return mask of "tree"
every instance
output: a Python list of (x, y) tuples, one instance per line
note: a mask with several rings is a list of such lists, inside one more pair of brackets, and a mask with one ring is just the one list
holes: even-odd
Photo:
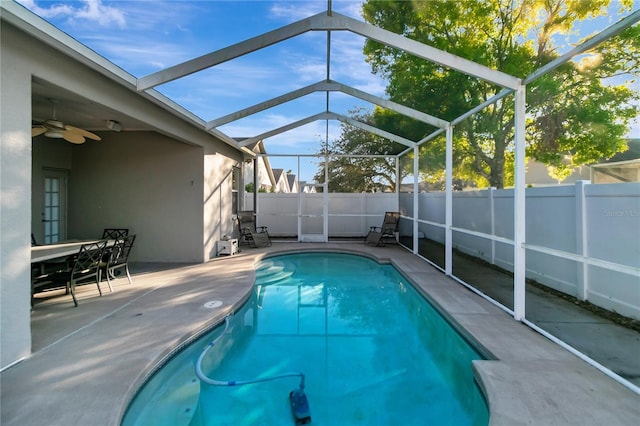
[[(573, 31), (580, 20), (605, 14), (611, 0), (574, 1), (559, 0), (375, 1), (367, 0), (362, 7), (365, 20), (375, 25), (500, 71), (522, 78), (559, 56), (552, 36)], [(638, 68), (640, 29), (635, 25), (593, 49), (579, 62), (569, 62), (527, 86), (527, 155), (553, 167), (557, 176), (565, 175), (575, 167), (609, 157), (627, 148), (623, 138), (633, 117), (637, 116), (638, 92), (629, 88), (636, 81), (614, 82), (613, 78), (622, 74), (636, 78), (640, 73)], [(368, 39), (364, 51), (373, 71), (388, 79), (387, 92), (391, 100), (447, 120), (452, 120), (498, 93), (502, 88)], [(509, 167), (513, 164), (513, 97), (507, 97), (457, 125), (454, 132), (454, 162), (461, 174), (500, 188), (511, 183)], [(377, 126), (413, 140), (419, 140), (433, 131), (432, 127), (389, 111), (377, 109), (372, 117)], [(423, 149), (434, 155), (425, 163), (443, 168), (444, 141), (433, 142), (440, 145)], [(621, 7), (630, 10), (632, 1), (622, 0)], [(430, 172), (421, 168), (423, 175)]]
[[(396, 178), (395, 173), (395, 160), (391, 158), (337, 157), (330, 157), (328, 164), (329, 176), (328, 192), (345, 192), (349, 193), (366, 191), (385, 190), (395, 191)], [(332, 142), (323, 154), (327, 153), (341, 155), (395, 155), (405, 148), (400, 144), (392, 142), (357, 127), (344, 123), (341, 126), (341, 133), (338, 139)], [(350, 117), (366, 124), (372, 124), (372, 114), (363, 109), (359, 109), (349, 112)], [(318, 170), (314, 177), (314, 182), (325, 183), (325, 162), (321, 162)]]

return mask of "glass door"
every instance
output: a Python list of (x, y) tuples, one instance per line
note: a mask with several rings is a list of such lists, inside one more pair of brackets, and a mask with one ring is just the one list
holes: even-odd
[(67, 173), (61, 170), (44, 169), (44, 209), (42, 216), (44, 244), (52, 244), (66, 239), (66, 195)]

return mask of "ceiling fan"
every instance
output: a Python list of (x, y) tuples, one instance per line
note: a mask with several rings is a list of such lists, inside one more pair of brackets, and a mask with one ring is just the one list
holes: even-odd
[(42, 134), (47, 137), (54, 138), (62, 138), (71, 143), (77, 144), (81, 144), (85, 142), (87, 138), (99, 141), (101, 138), (97, 135), (83, 129), (68, 125), (56, 119), (56, 111), (55, 106), (57, 102), (54, 100), (50, 100), (53, 104), (53, 111), (52, 118), (44, 121), (42, 124), (33, 126), (32, 129), (32, 138)]

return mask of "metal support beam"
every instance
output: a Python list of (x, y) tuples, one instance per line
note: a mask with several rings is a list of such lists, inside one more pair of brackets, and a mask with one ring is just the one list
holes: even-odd
[(596, 46), (611, 37), (632, 26), (640, 21), (640, 10), (637, 10), (594, 36), (590, 39), (561, 56), (548, 63), (535, 71), (523, 80), (523, 84), (527, 85), (542, 76), (554, 70), (574, 57)]
[(206, 123), (206, 128), (209, 129), (215, 128), (223, 125), (271, 108), (288, 102), (315, 92), (325, 90), (332, 90), (326, 86), (326, 82), (318, 82), (271, 99), (232, 113), (226, 115), (210, 121)]
[(522, 85), (515, 93), (515, 118), (514, 122), (515, 128), (515, 149), (514, 175), (515, 179), (514, 188), (514, 301), (514, 318), (521, 322), (525, 317), (525, 291), (526, 293), (525, 280), (526, 264), (525, 257), (526, 251), (525, 247), (526, 235), (526, 221), (525, 209), (526, 205), (525, 192), (526, 183), (525, 178), (525, 168), (526, 164), (525, 155), (525, 125), (526, 103), (526, 86)]
[(241, 141), (238, 145), (241, 146), (247, 146), (262, 140), (285, 132), (304, 125), (315, 121), (320, 120), (327, 118), (327, 113), (322, 113), (316, 114), (281, 127), (264, 133), (257, 136), (245, 139)]
[(452, 226), (453, 206), (452, 199), (453, 183), (452, 185), (453, 165), (453, 127), (449, 126), (446, 130), (446, 144), (445, 167), (445, 274), (451, 276), (453, 272), (453, 255)]
[(343, 84), (334, 82), (342, 92), (393, 111), (439, 128), (446, 128), (449, 123), (445, 120), (433, 116), (395, 102), (382, 98), (367, 93)]
[(514, 91), (510, 89), (505, 89), (500, 92), (486, 101), (468, 111), (451, 122), (454, 126), (463, 121), (467, 118), (473, 115), (508, 95)]
[(441, 128), (446, 128), (449, 123), (444, 120), (380, 97), (372, 95), (341, 83), (330, 80), (321, 81), (254, 105), (207, 122), (206, 128), (211, 129), (240, 119), (315, 92), (324, 91), (328, 92), (333, 91), (338, 91), (355, 97), (415, 119), (428, 124)]
[[(138, 79), (137, 84), (137, 90), (142, 91), (180, 78), (228, 61), (310, 31), (312, 26), (314, 17), (307, 18), (263, 34), (226, 47), (190, 60), (165, 69)], [(323, 12), (321, 16), (327, 16)]]
[(141, 78), (137, 82), (137, 90), (142, 91), (174, 80), (258, 50), (310, 31), (334, 31), (347, 30), (378, 42), (403, 50), (416, 56), (481, 79), (500, 86), (515, 89), (520, 85), (520, 79), (498, 71), (394, 33), (334, 12), (331, 14), (321, 13), (216, 51), (165, 69)]
[(413, 172), (414, 176), (413, 189), (413, 210), (412, 214), (413, 218), (413, 239), (413, 254), (415, 255), (419, 254), (419, 224), (418, 220), (419, 216), (419, 148), (417, 144), (413, 148), (414, 157), (413, 160)]
[(348, 124), (362, 129), (369, 132), (410, 147), (417, 145), (415, 142), (383, 130), (377, 128), (365, 123), (363, 123), (352, 118), (343, 115), (335, 114), (335, 119)]
[(342, 115), (331, 112), (323, 112), (308, 117), (290, 124), (253, 137), (242, 140), (239, 144), (239, 146), (247, 146), (259, 141), (293, 129), (318, 120), (338, 120), (372, 133), (407, 146), (411, 146), (415, 145), (415, 142), (376, 128), (367, 124)]
[(313, 30), (334, 30), (346, 28), (350, 31), (389, 46), (397, 48), (416, 56), (472, 76), (506, 88), (516, 89), (521, 83), (521, 79), (438, 49), (394, 33), (334, 12), (332, 20), (327, 20), (326, 26), (314, 26)]

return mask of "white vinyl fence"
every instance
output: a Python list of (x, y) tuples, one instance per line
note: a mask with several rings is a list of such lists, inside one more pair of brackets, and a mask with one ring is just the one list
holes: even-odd
[[(267, 226), (270, 234), (276, 237), (296, 237), (298, 233), (298, 217), (301, 216), (301, 231), (305, 234), (315, 234), (322, 233), (323, 193), (258, 193), (257, 225)], [(328, 237), (364, 237), (372, 226), (381, 226), (385, 211), (398, 211), (398, 196), (394, 193), (329, 193), (328, 198)], [(247, 194), (244, 205), (246, 210), (253, 210), (253, 194)]]
[[(527, 277), (555, 289), (632, 318), (640, 319), (640, 183), (606, 184), (593, 185), (582, 181), (572, 185), (531, 188), (526, 189), (526, 261)], [(509, 271), (513, 271), (513, 189), (453, 192), (453, 247)], [(413, 194), (364, 193), (360, 194), (328, 194), (328, 237), (363, 237), (371, 226), (380, 226), (385, 211), (402, 211), (401, 235), (412, 236)], [(303, 216), (302, 232), (322, 232), (322, 194), (261, 194), (258, 199), (258, 224), (267, 225), (272, 236), (298, 236), (298, 216)], [(418, 237), (430, 239), (444, 244), (445, 193), (420, 193), (418, 197)], [(252, 199), (249, 193), (247, 210), (252, 208)]]

